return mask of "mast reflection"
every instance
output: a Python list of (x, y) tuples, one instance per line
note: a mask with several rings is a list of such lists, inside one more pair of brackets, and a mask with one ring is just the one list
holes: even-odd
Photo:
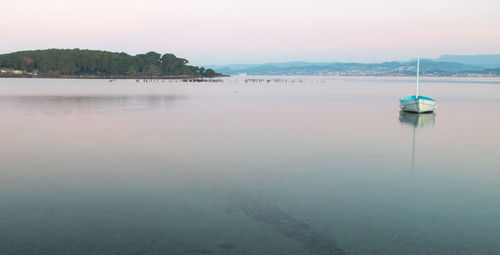
[(428, 113), (422, 114), (400, 111), (399, 120), (402, 125), (409, 125), (413, 126), (413, 139), (412, 150), (411, 171), (411, 175), (413, 176), (415, 161), (415, 154), (416, 134), (416, 128), (423, 128), (431, 126), (433, 127), (435, 123), (435, 119), (436, 113)]

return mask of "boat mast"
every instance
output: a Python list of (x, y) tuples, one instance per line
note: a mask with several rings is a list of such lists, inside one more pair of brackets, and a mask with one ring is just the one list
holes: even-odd
[(420, 57), (421, 51), (419, 46), (418, 51), (417, 67), (417, 75), (416, 90), (416, 98), (418, 98), (418, 94), (419, 80), (419, 71)]

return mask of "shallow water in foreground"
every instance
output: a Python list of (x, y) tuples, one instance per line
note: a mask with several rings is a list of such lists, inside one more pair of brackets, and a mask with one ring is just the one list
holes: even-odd
[(369, 78), (287, 77), (288, 83), (245, 83), (243, 79), (226, 78), (224, 83), (188, 83), (170, 82), (138, 83), (134, 80), (88, 80), (0, 79), (0, 254), (442, 254), (498, 254), (500, 247), (500, 80), (454, 79), (424, 79), (421, 88), (423, 95), (437, 98), (439, 107), (435, 115), (418, 116), (399, 113), (398, 98), (413, 94), (414, 79), (398, 78)]

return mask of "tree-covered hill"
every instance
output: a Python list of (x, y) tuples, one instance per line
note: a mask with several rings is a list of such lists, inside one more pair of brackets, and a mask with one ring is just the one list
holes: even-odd
[(132, 56), (125, 53), (117, 53), (104, 51), (72, 49), (48, 49), (44, 50), (22, 51), (0, 55), (0, 68), (19, 70), (41, 76), (56, 77), (60, 76), (93, 77), (189, 77), (213, 77), (221, 75), (210, 69), (188, 65), (188, 60), (179, 58), (172, 54), (161, 54), (154, 52)]

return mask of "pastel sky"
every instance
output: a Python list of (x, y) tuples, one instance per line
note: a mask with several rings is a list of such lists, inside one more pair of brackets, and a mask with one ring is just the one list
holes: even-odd
[(394, 0), (189, 0), (29, 0), (19, 1), (2, 1), (0, 8), (0, 53), (29, 49), (68, 48), (100, 49), (135, 54), (153, 50), (162, 53), (171, 52), (197, 65), (240, 63), (255, 63), (293, 61), (328, 62), (334, 61), (373, 62), (415, 58), (418, 45), (423, 46), (422, 57), (437, 57), (442, 54), (483, 54), (500, 53), (500, 0), (420, 0), (416, 1)]

